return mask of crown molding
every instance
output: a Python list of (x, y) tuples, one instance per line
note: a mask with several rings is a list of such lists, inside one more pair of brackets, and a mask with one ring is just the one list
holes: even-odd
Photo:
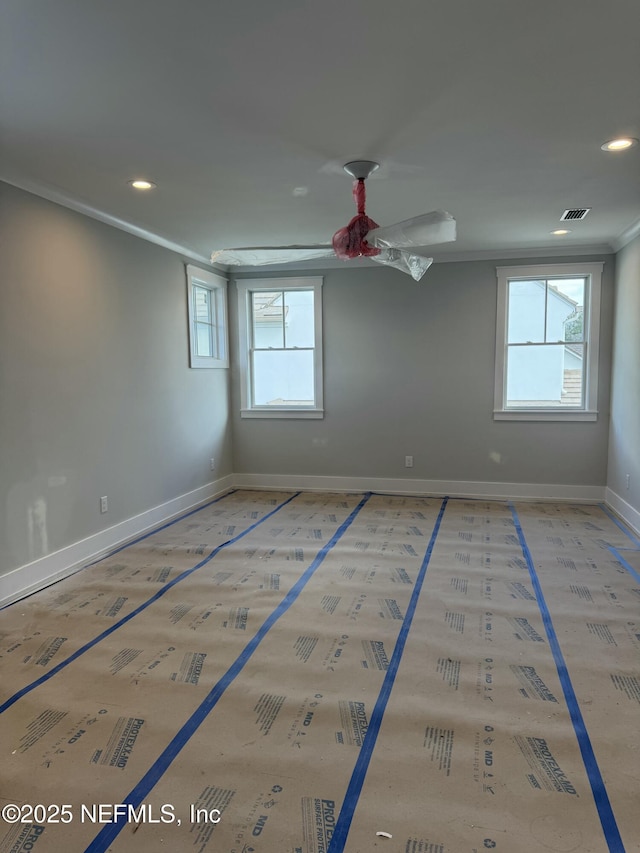
[(615, 252), (619, 251), (640, 235), (640, 219), (639, 219), (628, 228), (620, 235), (612, 241), (612, 246)]
[[(174, 241), (101, 210), (68, 195), (58, 188), (31, 180), (0, 175), (0, 179), (6, 183), (131, 234), (203, 265), (208, 269), (232, 275), (254, 275), (259, 268), (268, 274), (286, 271), (330, 270), (356, 268), (381, 268), (373, 261), (363, 258), (347, 262), (337, 259), (313, 260), (291, 264), (264, 265), (259, 267), (212, 264), (210, 258)], [(538, 247), (525, 247), (514, 249), (476, 250), (440, 253), (436, 250), (433, 255), (434, 264), (511, 259), (570, 257), (598, 254), (611, 254), (618, 251), (640, 234), (640, 219), (611, 243), (596, 243), (585, 245), (571, 245), (565, 242), (561, 245)]]
[(191, 249), (162, 236), (94, 207), (73, 197), (69, 196), (57, 188), (41, 183), (19, 178), (12, 178), (0, 175), (0, 180), (17, 188), (82, 214), (169, 250), (186, 258), (205, 265), (209, 269), (215, 268), (211, 263), (210, 258), (203, 256)]
[[(450, 253), (437, 256), (434, 253), (434, 264), (482, 261), (496, 261), (513, 259), (524, 260), (543, 258), (569, 258), (598, 255), (612, 255), (614, 250), (610, 244), (596, 243), (584, 246), (573, 246), (530, 248), (515, 250), (491, 250)], [(380, 265), (369, 259), (359, 258), (351, 261), (334, 260), (308, 261), (290, 264), (276, 264), (257, 267), (239, 266), (224, 266), (225, 274), (232, 276), (255, 275), (258, 268), (266, 274), (299, 271), (316, 271), (342, 269), (355, 268), (376, 268), (380, 269)]]

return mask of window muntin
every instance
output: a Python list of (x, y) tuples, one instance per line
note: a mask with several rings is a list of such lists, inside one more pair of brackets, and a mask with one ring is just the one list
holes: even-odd
[(322, 279), (310, 278), (255, 280), (238, 282), (240, 326), (240, 355), (242, 378), (242, 415), (246, 417), (322, 417), (321, 289)]
[(600, 285), (602, 263), (579, 265), (547, 265), (543, 267), (498, 268), (498, 316), (496, 350), (496, 377), (494, 417), (501, 419), (529, 418), (534, 419), (577, 419), (596, 420)]
[(190, 350), (190, 367), (195, 368), (213, 368), (228, 367), (228, 342), (226, 299), (226, 280), (216, 275), (188, 264), (187, 269), (187, 286)]

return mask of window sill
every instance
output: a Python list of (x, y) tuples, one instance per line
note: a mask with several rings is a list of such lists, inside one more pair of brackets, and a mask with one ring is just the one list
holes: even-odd
[(240, 414), (242, 418), (246, 418), (253, 419), (257, 418), (276, 419), (322, 419), (324, 416), (324, 409), (309, 408), (307, 409), (293, 409), (277, 408), (267, 408), (241, 409)]
[(564, 410), (534, 409), (521, 410), (494, 410), (493, 415), (493, 420), (518, 421), (528, 421), (569, 422), (592, 422), (597, 421), (598, 413), (596, 410), (578, 410), (574, 411)]
[(229, 368), (229, 364), (228, 360), (199, 356), (192, 356), (189, 367), (192, 369), (225, 369)]

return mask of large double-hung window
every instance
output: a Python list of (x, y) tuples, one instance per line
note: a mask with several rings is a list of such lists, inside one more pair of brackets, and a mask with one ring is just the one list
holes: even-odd
[(238, 281), (241, 384), (241, 413), (243, 417), (318, 418), (323, 416), (322, 371), (322, 311), (321, 304), (322, 278), (316, 277), (246, 280)]
[(558, 420), (596, 420), (601, 275), (603, 263), (576, 263), (498, 268), (498, 297), (494, 415), (495, 419)]

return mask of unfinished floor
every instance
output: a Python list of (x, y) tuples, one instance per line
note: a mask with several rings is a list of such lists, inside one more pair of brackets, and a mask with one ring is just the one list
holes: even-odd
[(154, 853), (161, 850), (218, 853), (505, 853), (640, 851), (640, 542), (601, 506), (354, 494), (235, 491), (141, 538), (74, 575), (0, 612), (1, 851)]

